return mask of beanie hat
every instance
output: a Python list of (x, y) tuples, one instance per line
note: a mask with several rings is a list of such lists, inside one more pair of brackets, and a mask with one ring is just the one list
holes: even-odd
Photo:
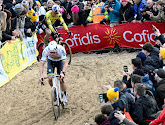
[(139, 57), (140, 58), (142, 62), (146, 59), (146, 54), (145, 56), (144, 52), (139, 52), (136, 57)]
[(65, 12), (63, 8), (61, 6), (60, 8), (60, 13), (64, 13)]
[(40, 5), (42, 4), (38, 1), (36, 1), (36, 5), (42, 6)]
[(38, 18), (37, 14), (35, 13), (33, 13), (30, 17), (32, 22), (37, 22)]
[(77, 13), (79, 12), (79, 7), (76, 5), (74, 5), (71, 9), (72, 12)]
[(165, 58), (165, 48), (163, 48), (160, 50), (160, 54), (163, 58), (164, 60)]
[(24, 9), (24, 6), (23, 5), (19, 3), (20, 4), (16, 4), (15, 6), (15, 10), (17, 13), (21, 13)]
[(30, 17), (34, 14), (32, 13), (36, 13), (35, 12), (32, 7), (29, 7), (28, 16), (30, 16)]
[(113, 88), (112, 88), (108, 90), (107, 95), (108, 99), (112, 101), (117, 101), (119, 98), (119, 88), (117, 87)]
[(122, 3), (124, 1), (129, 2), (129, 0), (121, 0)]

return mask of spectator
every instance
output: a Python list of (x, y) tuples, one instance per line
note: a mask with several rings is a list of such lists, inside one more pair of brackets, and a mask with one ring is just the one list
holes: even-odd
[(147, 6), (147, 4), (146, 0), (133, 0), (134, 2), (134, 3), (135, 17), (134, 15), (135, 19), (134, 21), (133, 19), (133, 23), (136, 23), (137, 20), (141, 20), (142, 18), (141, 10), (145, 9), (144, 8), (143, 6)]
[(47, 15), (46, 14), (46, 11), (42, 5), (41, 7), (41, 3), (38, 1), (36, 1), (36, 6), (34, 7), (36, 12), (38, 16), (38, 17), (43, 16)]
[(162, 45), (160, 40), (158, 36), (155, 36), (154, 40), (155, 44), (154, 47), (158, 48), (160, 51), (160, 48)]
[(157, 69), (161, 67), (162, 65), (159, 59), (159, 49), (155, 48), (157, 47), (152, 47), (154, 46), (150, 43), (145, 43), (143, 47), (143, 50), (146, 56), (150, 56), (153, 61), (153, 65), (156, 66), (153, 68)]
[(159, 57), (161, 61), (162, 59), (163, 64), (163, 68), (165, 71), (165, 48), (161, 48), (160, 51)]
[(120, 19), (120, 10), (121, 4), (116, 0), (107, 0), (104, 5), (102, 9), (101, 8), (101, 13), (105, 13), (106, 10), (108, 13), (109, 18), (110, 22), (110, 26), (112, 27), (118, 24), (118, 22)]
[(161, 69), (157, 69), (159, 70), (155, 70), (155, 74), (156, 72), (155, 77), (155, 78), (157, 81), (158, 82), (155, 93), (155, 98), (157, 102), (159, 109), (162, 109), (162, 105), (164, 104), (165, 94), (165, 70)]
[(110, 121), (102, 114), (99, 114), (95, 116), (95, 123), (98, 125), (111, 125)]
[(164, 125), (165, 125), (165, 108), (164, 108), (157, 118), (157, 119), (153, 121), (148, 125), (161, 125), (159, 124)]
[(120, 120), (120, 123), (124, 123), (126, 125), (137, 125), (137, 124), (131, 121), (124, 115), (119, 111), (118, 110), (115, 114), (114, 112), (114, 116)]
[(138, 53), (136, 57), (139, 57), (141, 59), (142, 65), (142, 69), (144, 72), (145, 73), (149, 73), (153, 71), (155, 69), (153, 68), (157, 66), (155, 65), (154, 64), (154, 63), (152, 59), (151, 58), (151, 57), (144, 55), (146, 54), (142, 51)]
[(161, 43), (159, 43), (161, 47), (165, 42), (165, 39), (163, 34), (160, 33), (159, 28), (158, 30), (155, 26), (155, 32), (154, 32), (159, 40), (160, 40)]
[(113, 111), (113, 107), (110, 105), (103, 105), (101, 108), (101, 112), (106, 118), (107, 116), (107, 120), (109, 116)]
[(154, 8), (153, 9), (154, 4), (153, 0), (147, 0), (147, 5), (149, 6), (144, 7), (142, 11), (141, 10), (143, 17), (142, 22), (145, 18), (145, 20), (150, 21), (151, 20), (150, 17), (150, 13), (153, 13), (154, 16), (157, 16), (158, 15), (158, 11), (156, 8), (156, 12)]
[[(123, 75), (123, 81), (127, 86), (127, 88), (132, 88), (131, 83), (131, 75), (136, 74), (143, 76), (144, 76), (144, 71), (142, 69), (142, 63), (140, 58), (136, 57), (137, 58), (132, 59), (132, 67), (134, 71), (133, 72), (132, 74), (130, 71), (126, 72), (123, 72), (124, 77)], [(127, 76), (130, 76), (129, 80), (127, 80)]]
[(136, 83), (142, 83), (142, 76), (135, 74), (133, 74), (131, 78), (131, 83), (133, 90), (134, 88)]
[(124, 111), (125, 108), (127, 112), (128, 110), (128, 102), (126, 96), (121, 92), (119, 92), (119, 88), (117, 86), (116, 88), (112, 88), (107, 91), (107, 96), (110, 101), (112, 106), (113, 106), (114, 110), (121, 109), (119, 110)]
[(108, 20), (108, 13), (106, 10), (104, 14), (101, 13), (101, 8), (103, 7), (104, 3), (102, 2), (99, 1), (101, 0), (95, 0), (94, 3), (94, 5), (92, 7), (88, 17), (84, 24), (85, 27), (87, 23), (91, 22), (96, 23), (100, 23), (101, 21), (102, 24)]
[(136, 123), (141, 125), (145, 125), (149, 124), (150, 121), (145, 121), (148, 120), (153, 120), (154, 118), (152, 116), (153, 113), (156, 113), (156, 108), (155, 110), (156, 105), (153, 103), (152, 103), (150, 99), (152, 98), (148, 95), (146, 95), (146, 91), (144, 85), (140, 83), (137, 83), (136, 85), (135, 83), (134, 94), (137, 99), (135, 102), (135, 105), (133, 113), (133, 117), (132, 117), (133, 119)]
[(120, 22), (124, 21), (131, 22), (134, 20), (134, 12), (135, 14), (134, 8), (130, 2), (128, 1), (130, 0), (121, 0), (122, 4), (121, 3), (120, 14)]
[(55, 4), (53, 0), (48, 0), (47, 2), (47, 6), (46, 11), (52, 10), (52, 6)]
[(151, 20), (159, 22), (164, 22), (165, 20), (165, 7), (164, 9), (165, 2), (162, 0), (163, 1), (160, 0), (158, 1), (157, 2), (157, 7), (159, 11), (158, 15), (156, 16), (153, 15), (153, 13), (150, 13), (150, 16)]
[(133, 112), (131, 111), (133, 111), (135, 100), (134, 96), (133, 96), (129, 93), (128, 93), (126, 88), (124, 88), (123, 82), (119, 80), (118, 80), (114, 82), (114, 87), (118, 87), (120, 92), (121, 92), (125, 95), (128, 102), (128, 111), (131, 115)]

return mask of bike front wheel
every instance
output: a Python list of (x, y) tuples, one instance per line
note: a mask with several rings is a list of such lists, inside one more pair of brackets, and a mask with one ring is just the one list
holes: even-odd
[(53, 112), (55, 119), (55, 120), (59, 119), (57, 118), (60, 117), (60, 103), (58, 95), (58, 91), (57, 93), (56, 88), (52, 88), (51, 95), (52, 104)]
[(68, 63), (70, 66), (72, 57), (72, 52), (70, 47), (68, 43), (64, 42), (59, 43), (63, 46), (64, 46), (64, 47), (68, 52), (69, 56), (69, 60)]

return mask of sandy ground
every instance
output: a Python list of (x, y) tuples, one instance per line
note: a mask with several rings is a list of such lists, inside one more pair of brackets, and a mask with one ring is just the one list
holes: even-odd
[[(128, 65), (129, 69), (131, 69), (131, 59), (135, 57), (136, 53), (131, 53), (124, 52), (117, 54), (113, 53), (97, 54), (84, 54), (80, 53), (78, 54), (74, 54), (72, 60), (72, 64), (68, 67), (66, 76), (65, 80), (67, 83), (68, 91), (69, 108), (62, 111), (62, 116), (55, 122), (54, 118), (51, 105), (50, 87), (47, 83), (45, 86), (41, 86), (39, 80), (39, 64), (38, 62), (32, 65), (33, 70), (27, 69), (21, 72), (8, 83), (0, 88), (0, 125), (84, 125), (85, 122), (93, 123), (94, 116), (100, 112), (100, 107), (99, 98), (98, 94), (106, 91), (103, 85), (113, 84), (114, 81), (118, 79), (122, 79), (123, 65)], [(45, 68), (45, 75), (46, 73), (46, 66)]]

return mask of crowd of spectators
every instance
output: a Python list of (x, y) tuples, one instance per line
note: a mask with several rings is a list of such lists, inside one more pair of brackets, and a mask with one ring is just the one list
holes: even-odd
[[(165, 0), (120, 0), (122, 1), (114, 0), (101, 1), (99, 0), (90, 1), (76, 0), (65, 0), (61, 1), (55, 0), (40, 0), (36, 1), (32, 0), (0, 0), (0, 40), (3, 44), (5, 41), (16, 40), (17, 37), (22, 41), (24, 37), (31, 37), (33, 32), (41, 33), (42, 31), (39, 26), (44, 21), (46, 13), (52, 9), (53, 4), (57, 4), (61, 7), (60, 12), (65, 22), (68, 26), (77, 25), (83, 25), (85, 26), (89, 23), (93, 23), (108, 24), (112, 27), (121, 23), (127, 22), (131, 22), (135, 23), (138, 22), (143, 23), (143, 21), (150, 21), (165, 22)], [(108, 92), (103, 95), (105, 103), (111, 103), (110, 105), (104, 104), (101, 109), (101, 114), (96, 115), (95, 122), (99, 125), (108, 125), (112, 124), (117, 125), (122, 122), (126, 124), (137, 125), (135, 124), (146, 125), (157, 125), (165, 120), (165, 115), (164, 117), (165, 110), (163, 110), (165, 95), (165, 39), (163, 34), (155, 27), (155, 35), (156, 33), (155, 42), (156, 44), (154, 46), (150, 43), (144, 44), (141, 52), (135, 58), (131, 60), (133, 70), (132, 74), (129, 70), (124, 72), (123, 73), (123, 79), (114, 82), (114, 87), (106, 86)], [(55, 24), (55, 26), (62, 26), (58, 21)], [(129, 115), (124, 115), (121, 113), (128, 113)], [(132, 117), (132, 122), (131, 120), (128, 116)], [(160, 118), (158, 116), (160, 112)], [(130, 77), (128, 80), (128, 75)], [(154, 121), (152, 120), (157, 119)]]
[[(61, 7), (60, 12), (65, 22), (68, 26), (77, 25), (82, 25), (86, 26), (89, 23), (96, 23), (107, 24), (112, 27), (118, 24), (126, 22), (131, 22), (136, 23), (137, 21), (142, 23), (144, 21), (152, 21), (163, 22), (165, 19), (165, 1), (163, 0), (106, 0), (91, 0), (87, 1), (79, 0), (36, 0), (38, 1), (32, 0), (0, 0), (0, 18), (0, 33), (0, 40), (2, 43), (8, 40), (15, 40), (18, 36), (22, 41), (25, 36), (30, 37), (34, 31), (38, 33), (44, 32), (39, 28), (39, 26), (45, 18), (46, 12), (52, 9), (53, 4), (57, 4)], [(61, 24), (56, 20), (55, 26), (61, 26)]]
[[(100, 100), (102, 105), (100, 113), (95, 116), (95, 123), (98, 125), (118, 125), (122, 124), (131, 125), (155, 125), (164, 124), (165, 118), (165, 36), (155, 27), (156, 40), (159, 41), (159, 44), (156, 43), (154, 46), (150, 43), (145, 43), (142, 47), (142, 51), (138, 52), (138, 54), (131, 61), (133, 73), (129, 71), (131, 70), (126, 67), (128, 66), (124, 66), (123, 73), (123, 78), (114, 82), (113, 86), (108, 85), (104, 85), (108, 92), (99, 94)], [(86, 125), (90, 125), (87, 122)]]

